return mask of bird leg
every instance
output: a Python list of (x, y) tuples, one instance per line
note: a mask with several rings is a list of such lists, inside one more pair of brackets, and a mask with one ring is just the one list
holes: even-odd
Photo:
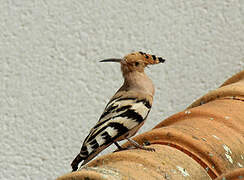
[(127, 140), (137, 148), (142, 149), (148, 151), (155, 151), (155, 149), (154, 148), (150, 148), (143, 146), (139, 144), (135, 141), (129, 138), (126, 138)]
[(128, 149), (129, 148), (123, 148), (116, 142), (113, 143), (117, 146), (118, 149), (113, 152), (116, 152)]

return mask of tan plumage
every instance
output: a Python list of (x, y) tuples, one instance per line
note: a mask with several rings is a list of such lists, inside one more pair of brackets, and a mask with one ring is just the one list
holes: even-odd
[(71, 164), (73, 171), (77, 170), (78, 164), (82, 161), (82, 165), (86, 164), (86, 163), (92, 159), (100, 152), (113, 143), (120, 149), (122, 149), (117, 142), (118, 141), (125, 139), (129, 140), (132, 143), (138, 148), (139, 148), (151, 151), (154, 149), (144, 147), (138, 144), (134, 141), (128, 138), (133, 136), (139, 129), (144, 123), (150, 111), (152, 104), (154, 93), (154, 86), (151, 80), (147, 76), (144, 72), (144, 68), (148, 65), (153, 64), (163, 63), (165, 60), (160, 57), (158, 57), (141, 52), (137, 52), (129, 54), (122, 59), (110, 59), (100, 61), (102, 62), (119, 62), (121, 65), (121, 70), (124, 78), (124, 82), (122, 86), (111, 99), (108, 103), (104, 111), (96, 125), (93, 127), (83, 143), (80, 153), (76, 157)]

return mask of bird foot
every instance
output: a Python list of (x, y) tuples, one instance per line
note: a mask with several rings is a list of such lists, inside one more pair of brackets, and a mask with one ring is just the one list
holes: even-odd
[(142, 149), (148, 151), (155, 152), (155, 149), (153, 148), (146, 147), (137, 143), (137, 142), (131, 139), (127, 138), (126, 138), (130, 143), (134, 145), (134, 147), (139, 148), (137, 149)]
[(148, 151), (155, 152), (155, 149), (153, 148), (151, 148), (143, 146), (138, 149), (142, 149)]
[(155, 149), (153, 148), (146, 147), (137, 143), (137, 142), (131, 139), (127, 138), (126, 138), (132, 145), (133, 146), (129, 146), (125, 148), (123, 148), (116, 142), (113, 143), (119, 148), (113, 152), (117, 152), (122, 151), (124, 150), (135, 149), (140, 149), (152, 152), (155, 152)]

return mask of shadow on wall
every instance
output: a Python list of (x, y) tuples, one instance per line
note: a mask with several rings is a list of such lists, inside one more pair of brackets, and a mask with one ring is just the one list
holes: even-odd
[[(156, 152), (150, 152), (138, 149), (133, 149), (117, 152), (102, 156), (92, 161), (77, 172), (70, 173), (58, 178), (58, 180), (72, 180), (99, 179), (181, 179), (188, 179), (199, 180), (216, 179), (220, 180), (225, 179), (231, 180), (236, 179), (244, 179), (244, 84), (244, 70), (229, 79), (219, 88), (210, 92), (196, 101), (185, 110), (170, 117), (158, 124), (155, 128), (150, 131), (135, 137), (134, 140), (142, 144), (155, 148)], [(127, 143), (122, 146), (128, 148), (131, 144)]]

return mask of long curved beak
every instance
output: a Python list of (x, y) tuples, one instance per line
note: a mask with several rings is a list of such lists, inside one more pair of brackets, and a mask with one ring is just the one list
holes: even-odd
[(102, 60), (99, 62), (121, 62), (122, 60), (123, 59), (118, 59), (113, 58), (109, 59)]

